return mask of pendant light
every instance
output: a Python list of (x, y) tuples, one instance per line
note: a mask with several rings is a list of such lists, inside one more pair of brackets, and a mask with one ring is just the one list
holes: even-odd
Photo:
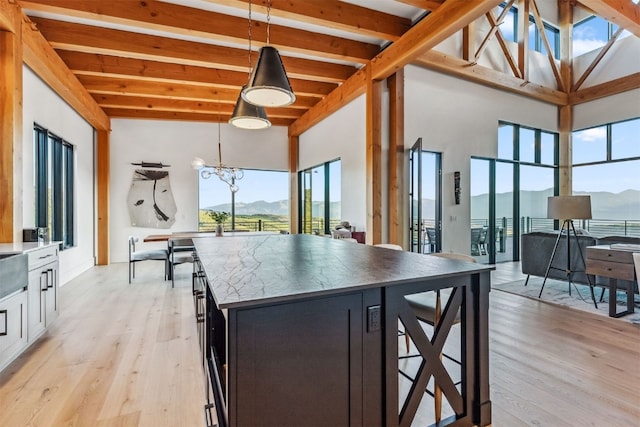
[(279, 53), (276, 48), (269, 46), (270, 42), (270, 17), (271, 1), (267, 0), (267, 25), (266, 29), (267, 33), (266, 46), (263, 46), (260, 50), (258, 61), (252, 73), (247, 87), (243, 89), (241, 93), (243, 98), (247, 101), (255, 105), (266, 107), (282, 107), (287, 106), (295, 102), (296, 97), (292, 90)]
[[(242, 97), (242, 93), (246, 87), (245, 84), (239, 94), (231, 117), (229, 123), (237, 128), (254, 130), (270, 128), (271, 124), (263, 107), (249, 103)], [(249, 76), (251, 76), (251, 26), (252, 22), (251, 11), (251, 4), (249, 1), (248, 30), (248, 37), (249, 43), (248, 56)]]

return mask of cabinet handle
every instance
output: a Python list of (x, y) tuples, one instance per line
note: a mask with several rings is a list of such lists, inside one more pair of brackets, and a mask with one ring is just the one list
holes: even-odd
[(0, 310), (0, 315), (4, 314), (4, 332), (0, 332), (0, 336), (7, 336), (8, 334), (8, 314), (6, 309), (4, 310)]
[(39, 259), (42, 259), (40, 260), (53, 256), (53, 254), (48, 254), (44, 256), (40, 256)]
[(51, 280), (47, 280), (47, 288), (53, 288), (54, 284), (54, 270), (52, 269), (48, 269), (47, 271), (47, 275), (49, 278), (49, 271), (51, 274)]
[[(43, 292), (47, 291), (48, 287), (47, 285), (48, 279), (48, 273), (47, 271), (43, 271), (41, 272), (40, 281), (40, 290)], [(44, 286), (43, 288), (43, 283), (42, 278), (43, 280), (43, 276), (45, 276)]]

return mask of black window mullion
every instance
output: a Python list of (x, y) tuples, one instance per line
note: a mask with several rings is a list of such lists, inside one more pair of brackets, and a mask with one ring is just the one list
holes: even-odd
[(541, 163), (541, 154), (542, 148), (541, 139), (542, 133), (540, 129), (536, 129), (534, 133), (534, 142), (535, 146), (534, 151), (534, 161), (537, 165)]
[(51, 181), (52, 195), (51, 201), (52, 223), (52, 230), (50, 230), (52, 239), (58, 241), (63, 241), (63, 205), (64, 201), (63, 196), (63, 155), (62, 142), (58, 139), (52, 139), (52, 168)]
[(324, 217), (324, 223), (325, 227), (324, 234), (331, 234), (330, 219), (330, 171), (329, 162), (324, 164)]
[(48, 169), (48, 137), (47, 132), (40, 128), (36, 128), (36, 154), (35, 187), (36, 201), (36, 227), (47, 227), (48, 223), (47, 219), (48, 217), (47, 183)]
[(64, 198), (65, 196), (64, 205), (65, 209), (64, 216), (64, 239), (65, 247), (73, 246), (74, 242), (74, 185), (75, 177), (74, 168), (73, 147), (66, 143), (64, 146), (64, 185)]

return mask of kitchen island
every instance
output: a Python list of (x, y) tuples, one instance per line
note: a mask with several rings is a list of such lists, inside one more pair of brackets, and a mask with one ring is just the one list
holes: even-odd
[[(194, 290), (205, 372), (209, 382), (206, 411), (215, 412), (220, 426), (390, 426), (411, 425), (421, 400), (432, 398), (423, 391), (430, 378), (435, 377), (454, 413), (440, 425), (487, 425), (491, 424), (491, 403), (489, 397), (488, 303), (491, 266), (481, 265), (306, 235), (271, 235), (224, 238), (194, 238), (196, 252)], [(442, 288), (453, 288), (436, 334), (429, 340), (403, 296)], [(421, 357), (420, 367), (408, 392), (399, 390), (398, 353), (398, 329), (408, 331)], [(460, 332), (457, 337), (461, 367), (455, 382), (439, 355), (459, 309), (461, 319)]]

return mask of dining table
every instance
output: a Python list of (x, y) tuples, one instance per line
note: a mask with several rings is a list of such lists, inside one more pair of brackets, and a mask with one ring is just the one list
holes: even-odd
[(209, 232), (205, 232), (185, 231), (183, 232), (179, 232), (147, 235), (143, 240), (145, 242), (158, 242), (167, 241), (171, 239), (193, 238), (216, 237), (252, 236), (260, 235), (279, 234), (275, 231), (225, 231), (222, 236), (217, 236), (215, 231)]

